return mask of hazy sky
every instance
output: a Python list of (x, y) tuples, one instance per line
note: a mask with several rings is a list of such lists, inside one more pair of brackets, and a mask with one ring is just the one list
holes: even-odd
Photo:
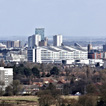
[(35, 28), (40, 27), (44, 27), (46, 36), (51, 36), (55, 34), (61, 34), (65, 36), (68, 36), (73, 37), (71, 36), (77, 37), (84, 36), (97, 37), (106, 36), (106, 0), (0, 0), (0, 39), (4, 39), (5, 38), (10, 39), (11, 37), (15, 38), (16, 36), (20, 37), (21, 36), (28, 36), (34, 34), (35, 30)]

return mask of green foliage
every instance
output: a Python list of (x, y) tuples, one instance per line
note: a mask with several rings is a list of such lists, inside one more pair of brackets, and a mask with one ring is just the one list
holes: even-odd
[(13, 80), (13, 83), (11, 84), (7, 87), (6, 86), (5, 92), (5, 96), (6, 96), (19, 95), (17, 94), (21, 91), (22, 85), (21, 85), (19, 80)]
[(13, 94), (13, 90), (12, 86), (8, 86), (7, 88), (6, 86), (5, 92), (5, 96), (12, 96)]
[(24, 73), (26, 76), (27, 77), (31, 76), (31, 74), (32, 74), (30, 69), (26, 68), (24, 69)]
[(35, 67), (31, 69), (33, 70), (32, 71), (33, 75), (39, 78), (40, 76), (40, 71)]
[(0, 88), (0, 96), (3, 96), (4, 94), (4, 90), (3, 92), (2, 88)]
[(12, 85), (11, 83), (11, 85), (13, 89), (13, 93), (14, 95), (18, 95), (18, 94), (22, 87), (19, 80), (15, 80), (14, 80)]
[(50, 70), (50, 74), (53, 75), (59, 75), (59, 69), (57, 67), (54, 67)]
[(4, 93), (3, 88), (5, 84), (3, 81), (0, 81), (0, 96), (3, 96)]
[(38, 93), (38, 97), (40, 97), (39, 100), (39, 105), (42, 106), (48, 105), (49, 106), (55, 104), (57, 103), (55, 102), (59, 100), (57, 99), (61, 98), (59, 97), (60, 95), (60, 91), (56, 89), (56, 87), (51, 83), (50, 83), (47, 88), (47, 89), (39, 91)]

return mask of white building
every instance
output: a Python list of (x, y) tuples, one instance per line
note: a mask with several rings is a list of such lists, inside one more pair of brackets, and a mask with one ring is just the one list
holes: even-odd
[(6, 48), (6, 45), (5, 45), (1, 43), (0, 44), (0, 48)]
[(9, 62), (26, 62), (27, 60), (27, 56), (22, 54), (20, 54), (8, 53), (6, 57), (6, 61)]
[(17, 41), (14, 41), (14, 47), (19, 48), (21, 47), (21, 42), (19, 40), (15, 40)]
[[(6, 87), (10, 84), (12, 83), (13, 79), (13, 68), (8, 68), (0, 67), (0, 81), (4, 82), (3, 90), (4, 88), (5, 90), (5, 86)], [(0, 87), (2, 87), (1, 85)]]
[(28, 60), (29, 62), (44, 63), (51, 63), (62, 62), (62, 60), (73, 60), (84, 59), (88, 59), (88, 54), (87, 50), (85, 50), (81, 48), (77, 47), (63, 46), (44, 46), (42, 47), (35, 47), (34, 49), (30, 49), (29, 47), (28, 52)]
[(39, 46), (39, 42), (41, 41), (41, 35), (40, 35), (36, 34), (38, 35), (33, 35), (28, 37), (28, 47), (30, 48), (34, 48), (35, 46)]
[(53, 36), (53, 46), (61, 46), (62, 44), (62, 35), (57, 35)]

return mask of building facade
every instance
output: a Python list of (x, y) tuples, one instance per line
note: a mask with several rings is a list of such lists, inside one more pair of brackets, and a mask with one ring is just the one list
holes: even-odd
[(62, 35), (57, 35), (53, 36), (53, 46), (61, 46), (62, 44)]
[(39, 42), (41, 41), (41, 36), (37, 34), (38, 35), (33, 35), (28, 37), (28, 47), (30, 48), (34, 48), (35, 46), (39, 46)]
[(9, 48), (13, 47), (16, 48), (20, 48), (21, 46), (21, 41), (17, 40), (18, 41), (7, 41), (6, 45), (8, 49)]
[(4, 90), (5, 88), (6, 87), (12, 83), (13, 79), (13, 68), (8, 68), (0, 67), (0, 81), (4, 82)]
[(14, 47), (16, 48), (20, 48), (21, 46), (21, 41), (17, 40), (18, 41), (14, 41)]
[(44, 40), (44, 28), (36, 28), (35, 31), (35, 35), (37, 35), (37, 34), (41, 36), (41, 40)]
[(93, 49), (92, 44), (88, 44), (88, 52), (89, 52)]
[(46, 46), (48, 47), (44, 46), (42, 47), (35, 47), (34, 49), (30, 49), (29, 47), (28, 52), (28, 60), (29, 62), (42, 63), (51, 63), (49, 62), (53, 63), (55, 61), (59, 61), (61, 62), (63, 60), (71, 60), (75, 59), (73, 60), (82, 59), (88, 59), (88, 54), (87, 50), (85, 50), (81, 48), (66, 46)]
[(106, 52), (106, 44), (104, 44), (103, 47), (103, 52)]
[(8, 48), (14, 47), (14, 41), (7, 41), (7, 45), (6, 43), (7, 47)]
[(39, 46), (47, 46), (47, 41), (42, 40), (39, 42)]
[(91, 59), (102, 59), (103, 57), (103, 53), (101, 52), (92, 52), (88, 53), (88, 58)]

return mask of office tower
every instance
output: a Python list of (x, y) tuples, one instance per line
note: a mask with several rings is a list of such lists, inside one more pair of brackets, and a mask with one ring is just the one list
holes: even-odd
[(30, 62), (41, 63), (41, 48), (40, 47), (36, 47), (32, 49), (29, 48), (27, 53), (28, 57), (27, 55), (28, 58), (29, 63)]
[(38, 33), (36, 36), (35, 34), (35, 40), (34, 38), (35, 42), (35, 45), (38, 46), (39, 46), (39, 42), (41, 41), (41, 37)]
[(103, 47), (103, 52), (106, 52), (106, 44), (104, 44)]
[(16, 47), (16, 48), (20, 48), (21, 47), (21, 43), (18, 39), (17, 41), (7, 41), (7, 42), (6, 46), (7, 44), (7, 48)]
[(39, 43), (39, 46), (47, 46), (48, 44), (48, 38), (46, 36), (43, 41), (42, 39)]
[[(13, 68), (8, 68), (0, 67), (0, 81), (4, 82), (4, 86), (3, 89), (4, 89), (9, 85), (12, 83), (13, 79)], [(0, 87), (1, 87), (1, 86), (0, 85)]]
[(17, 40), (18, 41), (14, 41), (14, 47), (19, 48), (21, 47), (21, 41)]
[(39, 46), (47, 46), (47, 41), (43, 40), (42, 39), (39, 43)]
[(88, 44), (88, 53), (93, 49), (92, 44)]
[(53, 46), (61, 46), (62, 44), (62, 35), (57, 35), (53, 36)]
[(28, 47), (30, 48), (34, 48), (35, 46), (39, 46), (39, 42), (41, 41), (41, 36), (37, 34), (38, 35), (33, 35), (28, 37)]
[(7, 48), (15, 47), (14, 46), (14, 41), (7, 41)]
[(35, 31), (35, 36), (36, 34), (41, 35), (41, 40), (44, 40), (44, 28), (36, 28)]

